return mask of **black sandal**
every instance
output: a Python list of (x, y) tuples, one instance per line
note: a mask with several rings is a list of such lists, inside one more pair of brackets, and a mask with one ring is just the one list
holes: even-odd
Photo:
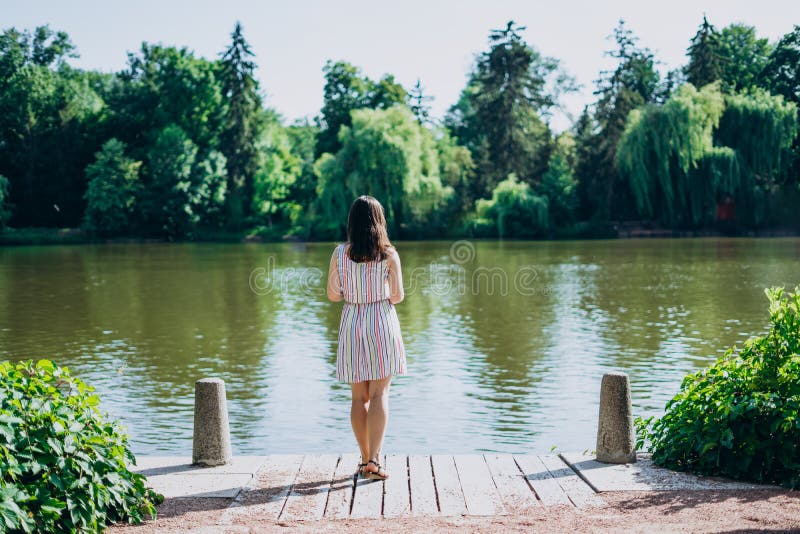
[(357, 469), (356, 476), (365, 477), (364, 472), (364, 468), (369, 464), (367, 463), (359, 463)]
[(377, 480), (385, 480), (390, 476), (386, 472), (382, 470), (382, 466), (377, 462), (373, 460), (369, 460), (368, 463), (372, 463), (376, 466), (378, 470), (374, 472), (372, 471), (367, 471), (366, 477), (370, 479)]

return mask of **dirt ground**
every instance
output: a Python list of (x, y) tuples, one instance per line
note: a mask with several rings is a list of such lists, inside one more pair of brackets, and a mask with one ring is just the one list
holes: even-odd
[(158, 519), (136, 526), (116, 525), (108, 529), (109, 533), (139, 534), (144, 533), (232, 533), (295, 532), (319, 533), (336, 532), (368, 532), (375, 533), (402, 532), (424, 533), (461, 532), (495, 533), (502, 532), (623, 532), (627, 533), (678, 532), (719, 532), (734, 533), (757, 532), (800, 532), (800, 491), (727, 491), (658, 492), (612, 492), (600, 494), (606, 506), (585, 509), (563, 506), (543, 506), (528, 514), (487, 517), (430, 517), (395, 519), (372, 519), (275, 523), (225, 526), (217, 523), (231, 499), (168, 499), (158, 507)]

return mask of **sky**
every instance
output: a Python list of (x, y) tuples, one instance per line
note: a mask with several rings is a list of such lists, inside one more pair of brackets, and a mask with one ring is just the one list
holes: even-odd
[(774, 41), (800, 23), (800, 0), (718, 1), (671, 0), (667, 2), (615, 0), (606, 1), (408, 0), (401, 2), (342, 0), (245, 1), (169, 0), (105, 1), (73, 0), (0, 0), (0, 26), (28, 29), (44, 24), (69, 33), (81, 57), (71, 63), (82, 68), (116, 71), (126, 67), (127, 52), (137, 50), (143, 41), (188, 47), (201, 57), (214, 58), (227, 46), (235, 21), (240, 21), (256, 55), (258, 77), (268, 106), (276, 109), (288, 121), (316, 115), (322, 105), (323, 67), (328, 59), (350, 61), (373, 79), (390, 72), (408, 89), (419, 79), (430, 96), (433, 117), (442, 117), (458, 97), (477, 54), (488, 48), (488, 33), (512, 20), (526, 27), (523, 37), (545, 55), (558, 58), (564, 68), (582, 84), (582, 91), (562, 99), (566, 114), (558, 113), (549, 121), (556, 132), (567, 128), (583, 107), (593, 101), (592, 90), (599, 73), (613, 65), (603, 52), (612, 46), (608, 37), (621, 17), (640, 39), (640, 44), (654, 51), (664, 71), (685, 64), (685, 51), (704, 14), (719, 28), (738, 21), (756, 27), (759, 35)]

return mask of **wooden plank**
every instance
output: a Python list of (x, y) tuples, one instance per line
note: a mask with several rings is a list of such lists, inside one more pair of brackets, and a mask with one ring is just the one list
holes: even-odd
[(291, 492), (288, 496), (285, 507), (278, 519), (284, 520), (317, 520), (323, 517), (330, 487), (339, 459), (339, 455), (308, 455), (304, 458)]
[(408, 457), (409, 467), (410, 492), (411, 500), (411, 511), (413, 516), (423, 516), (438, 515), (438, 509), (430, 456), (424, 456), (414, 455)]
[(275, 521), (281, 513), (288, 495), (299, 471), (303, 459), (302, 455), (269, 455), (254, 476), (250, 484), (244, 488), (224, 512), (220, 520), (220, 524), (247, 524), (253, 521)]
[(451, 455), (433, 455), (432, 458), (433, 473), (440, 511), (442, 515), (453, 516), (466, 514), (467, 510), (464, 496), (454, 460)]
[(579, 508), (601, 505), (603, 502), (589, 485), (576, 474), (571, 467), (567, 464), (557, 455), (544, 455), (539, 458), (552, 475), (557, 481), (574, 505)]
[(359, 454), (348, 453), (342, 455), (336, 468), (333, 478), (324, 515), (328, 519), (336, 519), (347, 518), (350, 512), (354, 487), (354, 478), (360, 458)]
[(508, 454), (485, 454), (484, 457), (491, 473), (499, 494), (508, 511), (515, 513), (521, 511), (527, 511), (541, 505), (532, 489), (525, 480), (525, 476), (517, 465), (512, 455)]
[[(380, 518), (382, 514), (384, 486), (385, 481), (358, 477), (356, 481), (355, 490), (353, 497), (353, 503), (350, 518)], [(384, 461), (383, 468), (388, 472)]]
[(408, 516), (411, 512), (408, 469), (408, 460), (407, 456), (401, 455), (386, 455), (384, 462), (385, 468), (390, 476), (384, 483), (383, 514), (386, 518)]
[(480, 455), (455, 455), (454, 458), (466, 503), (467, 513), (471, 515), (502, 515), (506, 513), (484, 458)]
[(535, 492), (537, 496), (544, 505), (572, 504), (563, 489), (547, 468), (542, 462), (539, 456), (533, 455), (514, 455), (514, 459), (524, 474), (526, 479)]

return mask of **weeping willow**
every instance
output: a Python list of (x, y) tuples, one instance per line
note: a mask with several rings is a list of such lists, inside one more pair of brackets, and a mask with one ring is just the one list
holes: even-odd
[(628, 179), (640, 216), (654, 218), (670, 226), (699, 226), (711, 223), (715, 220), (717, 202), (727, 195), (735, 200), (740, 218), (749, 223), (760, 223), (764, 193), (763, 182), (777, 176), (784, 167), (797, 129), (795, 106), (767, 93), (724, 97), (715, 83), (698, 90), (690, 84), (684, 84), (662, 105), (652, 104), (631, 112), (617, 151), (617, 168)]

